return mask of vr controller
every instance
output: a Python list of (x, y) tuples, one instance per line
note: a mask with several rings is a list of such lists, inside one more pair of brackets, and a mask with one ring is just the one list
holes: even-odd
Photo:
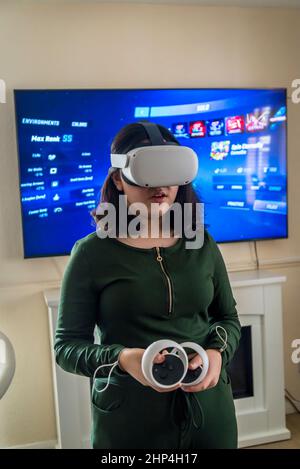
[[(175, 386), (180, 383), (191, 385), (199, 384), (205, 377), (207, 373), (209, 365), (209, 360), (206, 351), (199, 345), (193, 342), (186, 342), (179, 344), (172, 340), (163, 339), (153, 342), (144, 352), (141, 364), (143, 375), (152, 385), (162, 388), (170, 388)], [(202, 361), (202, 365), (193, 370), (188, 368), (189, 364), (189, 359), (184, 347), (191, 349), (200, 355)], [(165, 360), (161, 363), (153, 363), (157, 354), (166, 349), (172, 347), (172, 350), (165, 355)]]

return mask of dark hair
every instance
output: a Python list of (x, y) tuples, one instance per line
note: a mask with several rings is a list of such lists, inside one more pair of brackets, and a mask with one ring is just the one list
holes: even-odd
[[(148, 135), (144, 127), (137, 122), (126, 125), (117, 133), (112, 142), (111, 147), (111, 153), (125, 153), (144, 144), (151, 144)], [(112, 178), (112, 173), (107, 175), (101, 189), (101, 195), (99, 203), (108, 202), (114, 205), (116, 212), (116, 235), (119, 236), (119, 228), (118, 224), (119, 216), (119, 196), (125, 193), (117, 189)], [(196, 193), (191, 183), (179, 186), (174, 203), (177, 202), (182, 205), (182, 214), (184, 216), (183, 203), (192, 203), (192, 229), (196, 230), (196, 212), (198, 209), (196, 204), (201, 202)], [(168, 129), (161, 125), (157, 125), (163, 137), (166, 142), (174, 142), (180, 144)], [(90, 213), (94, 221), (95, 226), (98, 221), (106, 215), (102, 215), (96, 214), (96, 209), (93, 209)], [(174, 214), (171, 209), (170, 218), (171, 229), (174, 229)], [(137, 215), (128, 214), (128, 224)], [(184, 219), (181, 232), (184, 233)]]

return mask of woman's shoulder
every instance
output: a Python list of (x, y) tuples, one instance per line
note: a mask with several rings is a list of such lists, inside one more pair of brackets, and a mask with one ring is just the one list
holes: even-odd
[(80, 251), (87, 253), (94, 252), (92, 253), (98, 252), (102, 248), (106, 250), (107, 250), (107, 247), (106, 238), (100, 237), (97, 232), (96, 230), (81, 238), (77, 239), (74, 244), (71, 252), (79, 250)]
[(203, 243), (201, 247), (202, 249), (200, 250), (207, 250), (213, 253), (214, 252), (219, 249), (217, 243), (214, 238), (208, 230), (206, 226), (200, 229), (202, 229), (203, 230), (200, 238), (202, 239)]

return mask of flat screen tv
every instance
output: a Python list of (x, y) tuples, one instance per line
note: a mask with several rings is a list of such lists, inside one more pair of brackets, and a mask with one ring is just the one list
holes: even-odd
[(99, 203), (101, 187), (110, 165), (110, 145), (115, 135), (124, 125), (144, 119), (158, 123), (169, 129), (182, 145), (189, 146), (195, 150), (199, 159), (199, 172), (192, 184), (204, 205), (204, 217), (209, 231), (218, 243), (283, 238), (288, 237), (287, 202), (287, 120), (286, 89), (185, 89), (86, 89), (14, 90), (19, 170), (20, 200), (22, 214), (23, 248), (25, 258), (68, 255), (75, 241), (95, 230), (90, 212)]

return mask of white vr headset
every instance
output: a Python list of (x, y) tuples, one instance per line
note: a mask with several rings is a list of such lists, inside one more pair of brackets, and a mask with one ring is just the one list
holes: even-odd
[(174, 142), (165, 142), (158, 126), (154, 123), (142, 120), (139, 124), (143, 125), (149, 137), (151, 144), (140, 145), (136, 148), (132, 149), (125, 154), (110, 154), (111, 166), (109, 173), (115, 171), (120, 167), (124, 181), (132, 186), (153, 187), (160, 187), (180, 185), (186, 185), (193, 181), (197, 175), (198, 169), (198, 158), (196, 153), (190, 148)]

